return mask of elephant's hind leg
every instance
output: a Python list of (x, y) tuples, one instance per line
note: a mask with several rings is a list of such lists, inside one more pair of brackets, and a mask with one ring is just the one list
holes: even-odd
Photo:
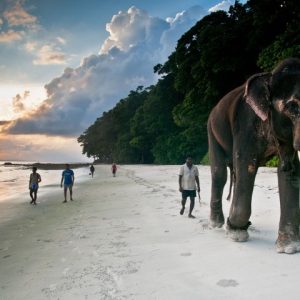
[(223, 191), (227, 178), (226, 157), (224, 151), (215, 139), (211, 132), (209, 135), (209, 155), (211, 166), (212, 185), (211, 188), (211, 199), (210, 206), (211, 210), (210, 217), (210, 226), (214, 228), (219, 228), (223, 226), (224, 222), (224, 217), (222, 207), (222, 199)]

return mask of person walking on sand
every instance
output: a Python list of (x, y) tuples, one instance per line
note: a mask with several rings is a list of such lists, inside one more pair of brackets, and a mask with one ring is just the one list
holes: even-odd
[(93, 165), (93, 163), (90, 167), (90, 174), (92, 177), (93, 179), (93, 175), (95, 171), (95, 169)]
[(32, 173), (30, 175), (29, 184), (30, 196), (32, 200), (31, 200), (30, 204), (32, 204), (36, 205), (37, 196), (37, 192), (39, 187), (39, 182), (41, 182), (41, 177), (39, 173), (37, 173), (37, 167), (33, 167), (32, 169)]
[[(199, 175), (198, 168), (194, 165), (193, 164), (192, 159), (191, 157), (187, 157), (186, 162), (185, 164), (181, 166), (179, 173), (179, 190), (182, 194), (182, 207), (179, 214), (183, 215), (185, 209), (185, 205), (188, 197), (190, 197), (190, 208), (188, 217), (190, 218), (194, 218), (196, 217), (192, 215), (193, 208), (194, 209), (196, 193), (196, 187), (199, 194), (200, 192), (200, 188)], [(197, 183), (197, 188), (196, 186)]]
[(114, 163), (113, 163), (111, 168), (113, 176), (114, 178), (116, 176), (117, 168), (116, 164)]
[(70, 165), (68, 164), (65, 165), (65, 170), (62, 172), (61, 185), (62, 188), (64, 182), (64, 199), (63, 203), (66, 203), (67, 201), (67, 191), (69, 188), (70, 196), (70, 200), (73, 201), (72, 194), (72, 188), (74, 183), (74, 179), (75, 179), (73, 170), (70, 169)]

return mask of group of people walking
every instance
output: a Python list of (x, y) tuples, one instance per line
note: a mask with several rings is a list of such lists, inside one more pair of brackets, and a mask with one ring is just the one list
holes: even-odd
[[(200, 200), (200, 189), (199, 172), (197, 166), (193, 165), (192, 157), (187, 157), (185, 164), (180, 167), (179, 174), (179, 190), (182, 195), (180, 215), (184, 214), (186, 202), (189, 197), (190, 199), (190, 205), (188, 215), (189, 218), (196, 218), (192, 213), (195, 205), (196, 192), (197, 192)], [(70, 165), (66, 163), (65, 169), (62, 173), (61, 181), (60, 186), (64, 188), (64, 199), (63, 203), (67, 203), (67, 191), (69, 190), (70, 197), (70, 201), (73, 201), (73, 187), (75, 179), (74, 171), (70, 169)], [(40, 175), (37, 171), (37, 167), (34, 166), (30, 175), (29, 182), (29, 187), (31, 200), (30, 204), (36, 205), (38, 188), (39, 188), (39, 184), (42, 180)], [(116, 177), (117, 167), (115, 163), (112, 163), (111, 169), (113, 177)], [(90, 167), (90, 174), (92, 177), (94, 176), (95, 168), (92, 163)]]
[[(69, 189), (70, 197), (70, 201), (73, 201), (73, 192), (72, 188), (75, 180), (74, 171), (70, 169), (70, 165), (66, 163), (65, 168), (65, 169), (62, 173), (61, 181), (60, 186), (65, 188), (64, 189), (64, 199), (63, 203), (67, 203), (67, 192)], [(37, 198), (37, 194), (39, 187), (39, 183), (42, 181), (41, 176), (37, 171), (37, 167), (34, 166), (32, 169), (32, 173), (30, 174), (29, 183), (29, 192), (31, 200), (30, 204), (36, 205)]]
[[(64, 187), (64, 199), (63, 203), (67, 203), (67, 193), (69, 189), (70, 201), (73, 201), (73, 187), (75, 179), (74, 171), (70, 169), (70, 165), (69, 164), (65, 164), (65, 168), (62, 173), (61, 182), (60, 184), (61, 188)], [(39, 187), (39, 183), (42, 181), (41, 176), (37, 171), (37, 167), (34, 166), (32, 169), (32, 173), (30, 174), (29, 181), (29, 194), (31, 199), (30, 204), (36, 205), (37, 203), (37, 194)], [(111, 168), (113, 177), (116, 177), (117, 167), (115, 163), (113, 163)], [(92, 177), (94, 176), (95, 168), (93, 164), (90, 167), (90, 174)]]

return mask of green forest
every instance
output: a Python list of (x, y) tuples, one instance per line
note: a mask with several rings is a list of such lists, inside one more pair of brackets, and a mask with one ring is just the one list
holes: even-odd
[(178, 164), (184, 162), (186, 155), (192, 156), (196, 163), (205, 162), (207, 158), (208, 145), (206, 124), (210, 111), (227, 92), (243, 83), (254, 73), (272, 70), (275, 65), (283, 59), (289, 57), (300, 57), (300, 0), (250, 0), (245, 4), (241, 4), (237, 0), (228, 12), (220, 11), (211, 13), (200, 20), (178, 40), (176, 48), (165, 63), (154, 66), (154, 72), (160, 75), (159, 81), (154, 85), (147, 87), (138, 86), (135, 91), (131, 91), (127, 97), (120, 100), (114, 108), (104, 113), (78, 138), (84, 154), (100, 162), (135, 163)]

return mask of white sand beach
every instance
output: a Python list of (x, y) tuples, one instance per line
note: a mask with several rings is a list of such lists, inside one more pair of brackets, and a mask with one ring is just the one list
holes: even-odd
[[(60, 187), (54, 187), (46, 193), (41, 193), (36, 207), (30, 206), (28, 196), (24, 197), (23, 202), (3, 201), (0, 205), (0, 299), (10, 300), (17, 299), (27, 300), (56, 299), (192, 299), (300, 299), (299, 278), (300, 271), (299, 254), (289, 255), (276, 253), (274, 244), (276, 240), (279, 220), (279, 203), (276, 173), (274, 169), (261, 168), (256, 180), (251, 221), (253, 225), (249, 228), (250, 240), (246, 243), (236, 243), (226, 238), (224, 229), (210, 230), (208, 225), (210, 190), (210, 174), (209, 167), (199, 167), (200, 175), (202, 204), (196, 203), (194, 214), (197, 219), (189, 219), (186, 212), (184, 216), (179, 215), (181, 197), (178, 191), (178, 176), (179, 166), (120, 166), (116, 178), (111, 177), (110, 166), (96, 166), (95, 178), (74, 185), (74, 201), (62, 205), (63, 196)], [(227, 218), (229, 203), (225, 200), (228, 191), (227, 184), (224, 195), (224, 211)]]

